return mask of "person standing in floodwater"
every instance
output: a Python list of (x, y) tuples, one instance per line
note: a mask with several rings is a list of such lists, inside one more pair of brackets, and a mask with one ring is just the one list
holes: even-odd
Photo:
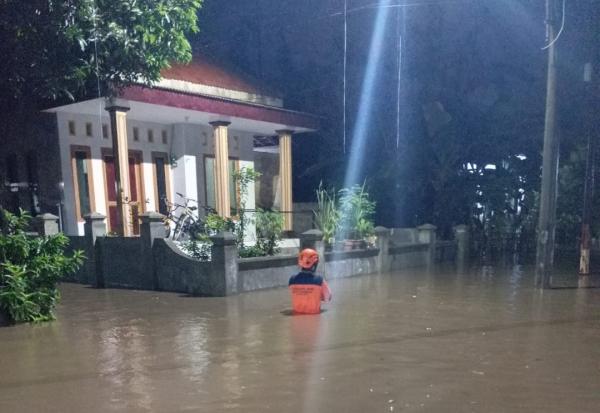
[(298, 264), (301, 269), (299, 273), (291, 277), (289, 281), (289, 289), (291, 294), (293, 311), (294, 314), (319, 314), (321, 311), (321, 302), (331, 301), (332, 295), (327, 283), (322, 277), (315, 274), (319, 261), (319, 255), (314, 249), (305, 249), (300, 252), (298, 259)]

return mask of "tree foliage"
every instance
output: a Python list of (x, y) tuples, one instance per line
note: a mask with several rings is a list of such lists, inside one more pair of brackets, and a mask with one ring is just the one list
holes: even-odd
[(29, 227), (30, 216), (21, 210), (21, 215), (14, 215), (0, 208), (0, 310), (7, 312), (11, 319), (16, 322), (46, 321), (54, 318), (53, 311), (59, 298), (58, 283), (63, 277), (76, 271), (81, 265), (83, 261), (83, 253), (79, 251), (74, 252), (72, 256), (66, 256), (65, 250), (69, 242), (68, 238), (63, 234), (59, 234), (45, 237), (33, 237), (27, 234), (25, 230)]
[(186, 36), (198, 30), (196, 13), (201, 5), (201, 0), (2, 0), (0, 8), (0, 53), (3, 57), (0, 73), (3, 100), (49, 100), (72, 99), (81, 95), (99, 94), (98, 84), (104, 96), (126, 84), (142, 81), (148, 83), (159, 79), (161, 70), (173, 62), (185, 62), (191, 60), (191, 48)]

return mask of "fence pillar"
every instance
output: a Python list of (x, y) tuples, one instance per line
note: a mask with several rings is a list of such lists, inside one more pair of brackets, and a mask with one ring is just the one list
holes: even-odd
[(325, 248), (323, 238), (323, 233), (319, 230), (313, 229), (305, 232), (300, 235), (300, 249), (310, 248), (315, 250), (319, 255), (323, 268), (325, 264)]
[(459, 268), (463, 269), (465, 265), (469, 258), (469, 231), (467, 225), (462, 224), (453, 227), (454, 232), (454, 236), (457, 243), (457, 251), (456, 262)]
[(391, 230), (382, 226), (379, 226), (374, 229), (377, 238), (376, 245), (379, 250), (378, 259), (378, 272), (381, 273), (390, 271), (389, 247)]
[(428, 268), (430, 268), (435, 264), (436, 254), (436, 231), (437, 227), (431, 224), (424, 224), (424, 225), (417, 227), (418, 233), (419, 242), (429, 244), (427, 264)]
[(105, 216), (98, 213), (91, 213), (84, 216), (85, 221), (84, 228), (86, 262), (85, 263), (85, 271), (87, 282), (95, 287), (100, 288), (104, 288), (104, 283), (102, 259), (101, 249), (96, 244), (97, 238), (106, 236), (106, 231)]
[(139, 216), (141, 222), (140, 225), (140, 236), (142, 263), (142, 273), (144, 278), (150, 278), (152, 288), (156, 290), (159, 285), (157, 277), (158, 275), (155, 270), (154, 261), (154, 257), (152, 250), (155, 239), (165, 238), (166, 232), (164, 221), (165, 217), (159, 213), (155, 212), (147, 212)]
[(34, 223), (36, 231), (38, 232), (40, 236), (48, 236), (55, 235), (59, 233), (59, 229), (58, 222), (59, 218), (53, 214), (47, 213), (39, 215), (34, 218)]
[(164, 222), (165, 218), (162, 214), (155, 212), (148, 212), (139, 215), (141, 221), (140, 228), (140, 238), (143, 245), (151, 248), (155, 239), (160, 238), (165, 238), (166, 234), (166, 228)]
[(215, 295), (220, 296), (234, 295), (240, 292), (238, 284), (238, 250), (235, 243), (236, 239), (232, 233), (228, 232), (222, 232), (210, 238), (212, 242), (211, 255), (211, 261), (212, 269), (215, 279), (220, 280), (215, 287)]

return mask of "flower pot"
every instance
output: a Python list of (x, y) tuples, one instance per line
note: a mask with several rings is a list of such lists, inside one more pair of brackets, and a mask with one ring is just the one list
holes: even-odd
[(344, 243), (344, 250), (348, 251), (349, 250), (353, 250), (362, 249), (366, 248), (366, 242), (363, 240), (345, 240)]
[(338, 241), (336, 241), (332, 246), (332, 251), (336, 252), (337, 251), (344, 251), (344, 242)]

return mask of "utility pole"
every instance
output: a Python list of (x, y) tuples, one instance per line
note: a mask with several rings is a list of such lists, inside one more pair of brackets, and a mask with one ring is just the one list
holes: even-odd
[(584, 198), (582, 218), (581, 240), (580, 249), (580, 258), (579, 275), (585, 276), (590, 274), (590, 249), (591, 233), (590, 226), (595, 177), (595, 145), (593, 141), (593, 134), (592, 121), (594, 114), (593, 102), (592, 75), (593, 68), (592, 63), (586, 63), (584, 67), (585, 97), (586, 108), (585, 119), (585, 123), (587, 135), (587, 149), (586, 170), (584, 188)]
[(554, 261), (555, 226), (559, 149), (559, 143), (556, 131), (556, 76), (556, 59), (555, 38), (556, 34), (555, 23), (555, 0), (546, 0), (546, 38), (549, 45), (548, 52), (547, 88), (542, 170), (542, 185), (540, 199), (540, 210), (539, 214), (535, 280), (536, 287), (545, 289), (551, 287), (551, 277)]
[(597, 43), (599, 39), (597, 28), (598, 10), (596, 5), (588, 5), (584, 8), (585, 14), (585, 38), (587, 63), (584, 64), (583, 76), (584, 86), (584, 123), (587, 136), (587, 153), (582, 220), (580, 260), (579, 273), (582, 277), (590, 274), (590, 254), (591, 232), (590, 228), (596, 175), (596, 159), (597, 153), (596, 144), (595, 118), (596, 98), (594, 70), (598, 63)]

